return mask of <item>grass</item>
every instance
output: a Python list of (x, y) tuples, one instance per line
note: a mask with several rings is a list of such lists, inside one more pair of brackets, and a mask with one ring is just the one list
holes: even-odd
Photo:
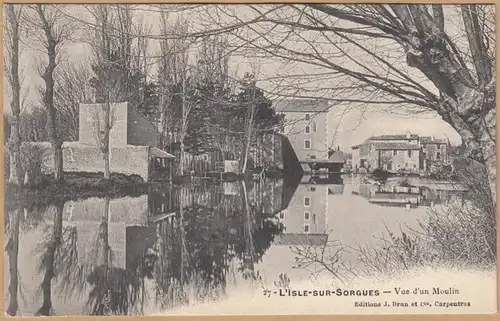
[(388, 236), (381, 239), (378, 247), (372, 248), (359, 248), (359, 257), (365, 266), (365, 271), (367, 275), (403, 273), (419, 267), (449, 267), (463, 269), (472, 269), (487, 270), (494, 269), (496, 264), (496, 228), (495, 203), (491, 194), (488, 178), (485, 169), (469, 161), (457, 163), (456, 174), (460, 183), (464, 184), (469, 189), (464, 199), (453, 202), (447, 207), (438, 207), (428, 210), (428, 216), (420, 221), (420, 230), (406, 228), (396, 232), (387, 230)]

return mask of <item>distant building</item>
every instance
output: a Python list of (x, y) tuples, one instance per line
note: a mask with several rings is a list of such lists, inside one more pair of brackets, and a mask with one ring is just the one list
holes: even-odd
[(420, 143), (422, 147), (423, 159), (425, 159), (424, 168), (428, 168), (434, 162), (438, 162), (449, 163), (450, 161), (448, 146), (447, 140), (443, 139), (436, 139), (433, 137), (420, 137)]
[(329, 156), (328, 113), (329, 106), (325, 101), (317, 100), (283, 100), (275, 103), (275, 109), (277, 113), (284, 115), (285, 123), (281, 131), (284, 134), (288, 137), (293, 148), (298, 158), (301, 163), (313, 162), (321, 160), (328, 160)]
[[(111, 105), (110, 122), (112, 126), (109, 135), (110, 163), (110, 171), (130, 175), (138, 175), (146, 181), (150, 179), (152, 172), (159, 167), (167, 167), (168, 160), (173, 160), (174, 156), (158, 148), (159, 134), (155, 126), (134, 108), (130, 104), (125, 102)], [(80, 104), (79, 113), (79, 140), (75, 142), (64, 142), (62, 146), (64, 171), (69, 172), (104, 172), (104, 161), (101, 146), (104, 124), (104, 109), (101, 104)], [(50, 142), (34, 142), (25, 144), (26, 148), (33, 144), (47, 150), (43, 165), (47, 171), (53, 169), (53, 154), (50, 150)]]
[[(290, 100), (281, 100), (275, 104), (276, 113), (284, 115), (284, 125), (280, 131), (288, 138), (304, 171), (312, 171), (325, 170), (329, 172), (340, 172), (345, 162), (345, 158), (343, 154), (331, 149), (333, 135), (330, 134), (330, 130), (328, 122), (329, 114), (329, 105), (327, 101), (323, 100)], [(332, 152), (336, 153), (332, 158)]]
[(449, 161), (447, 146), (447, 141), (443, 139), (434, 139), (430, 137), (421, 137), (415, 134), (408, 133), (404, 135), (391, 135), (373, 136), (369, 138), (361, 144), (352, 146), (352, 167), (355, 172), (367, 171), (371, 171), (377, 168), (381, 168), (388, 171), (395, 172), (401, 171), (406, 172), (420, 173), (429, 169), (432, 163), (438, 161), (446, 163)]

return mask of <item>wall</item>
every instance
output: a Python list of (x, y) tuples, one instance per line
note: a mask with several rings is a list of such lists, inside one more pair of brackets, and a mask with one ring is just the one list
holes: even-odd
[[(315, 160), (311, 156), (318, 160), (323, 160), (328, 159), (328, 113), (324, 112), (320, 113), (304, 112), (284, 112), (286, 126), (285, 124), (284, 133), (288, 138), (296, 153), (300, 162), (310, 162)], [(311, 149), (305, 149), (304, 142), (307, 138), (311, 141)], [(310, 133), (305, 133), (305, 128), (308, 124), (310, 127)], [(305, 115), (307, 114), (311, 115), (309, 121), (305, 121)]]
[[(305, 233), (304, 229), (304, 225), (309, 224), (309, 233), (326, 233), (326, 220), (328, 193), (328, 185), (304, 184), (300, 184), (294, 194), (287, 209), (283, 210), (278, 217), (285, 227), (284, 233)], [(304, 197), (310, 197), (310, 206), (304, 206)], [(309, 219), (305, 220), (305, 212), (309, 212)]]
[(127, 144), (131, 145), (144, 146), (150, 146), (159, 147), (160, 135), (156, 127), (146, 118), (136, 110), (136, 109), (129, 105), (128, 107), (127, 124)]
[[(397, 150), (394, 156), (394, 150), (380, 150), (381, 163), (384, 169), (388, 169), (387, 164), (388, 162), (392, 162), (392, 167), (389, 171), (397, 171), (403, 169), (409, 171), (419, 171), (420, 150), (412, 150), (410, 158), (408, 154), (408, 150)], [(374, 154), (378, 153), (378, 151), (375, 151)]]
[[(437, 159), (437, 154), (439, 151), (440, 155), (440, 160), (446, 162), (448, 162), (447, 148), (446, 144), (426, 144), (423, 149), (423, 152), (426, 153), (426, 159), (427, 159), (431, 161), (436, 161)], [(445, 146), (443, 147), (440, 146)]]
[[(104, 123), (104, 109), (103, 104), (80, 104), (79, 115), (79, 142), (96, 146), (98, 143), (97, 136), (99, 131), (103, 129)], [(110, 146), (119, 147), (123, 147), (127, 145), (127, 103), (121, 103), (119, 104), (112, 104), (110, 114), (112, 126), (110, 133)]]
[(356, 149), (352, 149), (352, 169), (355, 171), (359, 170), (360, 165), (359, 148), (354, 148)]
[[(64, 171), (71, 172), (91, 172), (95, 173), (104, 171), (104, 161), (100, 149), (95, 146), (86, 145), (75, 142), (67, 142), (63, 144), (63, 153)], [(145, 146), (128, 146), (121, 148), (111, 148), (110, 161), (110, 171), (130, 175), (135, 174), (140, 176), (147, 182), (149, 174), (149, 148)], [(46, 142), (24, 144), (23, 148), (29, 148), (30, 145), (35, 144), (45, 149), (44, 167), (47, 172), (51, 172), (53, 167), (53, 154), (51, 151), (50, 144)]]

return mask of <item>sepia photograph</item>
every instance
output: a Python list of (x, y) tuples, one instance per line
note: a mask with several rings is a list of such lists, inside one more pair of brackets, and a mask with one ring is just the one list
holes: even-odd
[(12, 316), (308, 315), (433, 314), (497, 314), (496, 141), (496, 13), (494, 4), (296, 3), (222, 4), (145, 3), (54, 4), (49, 3), (3, 4), (4, 266), (4, 315)]

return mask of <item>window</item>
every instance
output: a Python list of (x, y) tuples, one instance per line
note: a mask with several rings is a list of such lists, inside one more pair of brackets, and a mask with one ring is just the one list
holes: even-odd
[(310, 140), (306, 140), (305, 139), (304, 144), (305, 149), (310, 149), (311, 147), (311, 142)]
[(308, 121), (310, 120), (310, 115), (309, 114), (305, 114), (305, 120)]
[(208, 161), (208, 155), (204, 154), (206, 155), (203, 155), (203, 159), (204, 161)]
[(316, 159), (316, 156), (315, 155), (311, 155), (310, 158), (311, 159)]
[(413, 168), (416, 168), (416, 165), (414, 163)]
[(308, 212), (304, 212), (304, 220), (308, 220), (306, 221), (310, 220), (310, 213)]
[(405, 163), (405, 168), (408, 167), (408, 163)]
[(408, 150), (408, 157), (411, 158), (412, 156), (412, 150)]
[(309, 233), (310, 229), (310, 228), (309, 224), (305, 224), (304, 227), (304, 231), (305, 233)]
[(310, 197), (305, 197), (304, 200), (304, 206), (308, 207), (309, 205), (310, 207), (311, 201)]
[(441, 153), (439, 152), (437, 152), (436, 155), (436, 159), (439, 160), (440, 160)]
[(305, 129), (305, 133), (309, 134), (310, 132), (310, 126), (306, 126)]
[(279, 217), (280, 219), (284, 219), (284, 212), (280, 212)]
[(310, 191), (316, 191), (316, 188), (314, 187), (310, 187)]
[(394, 156), (398, 155), (397, 154), (397, 150), (394, 150), (393, 153)]

